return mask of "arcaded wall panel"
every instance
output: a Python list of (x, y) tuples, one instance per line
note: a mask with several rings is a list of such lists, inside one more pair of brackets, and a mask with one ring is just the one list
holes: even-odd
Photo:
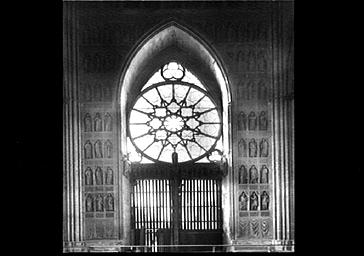
[[(128, 204), (126, 193), (119, 191), (128, 191), (127, 178), (123, 174), (123, 168), (119, 145), (119, 118), (118, 99), (120, 75), (133, 48), (153, 29), (168, 21), (173, 20), (185, 26), (203, 38), (215, 51), (222, 61), (229, 80), (232, 99), (231, 108), (232, 162), (232, 183), (230, 197), (232, 207), (229, 237), (238, 244), (268, 242), (273, 239), (288, 239), (288, 235), (282, 236), (274, 227), (284, 228), (291, 225), (292, 219), (283, 220), (282, 214), (293, 214), (293, 187), (283, 187), (284, 181), (292, 185), (293, 177), (293, 159), (288, 157), (293, 151), (292, 129), (293, 99), (287, 101), (285, 96), (276, 96), (285, 88), (285, 95), (291, 95), (293, 91), (292, 49), (294, 41), (287, 39), (292, 33), (292, 5), (265, 2), (255, 3), (235, 3), (235, 7), (213, 8), (207, 4), (200, 4), (198, 8), (182, 2), (180, 7), (172, 8), (160, 3), (161, 9), (149, 8), (143, 3), (136, 9), (133, 4), (99, 2), (95, 3), (79, 2), (66, 4), (73, 6), (75, 18), (64, 29), (74, 31), (77, 36), (77, 58), (73, 59), (77, 65), (77, 86), (79, 93), (79, 125), (82, 174), (82, 196), (83, 236), (84, 240), (127, 240), (124, 222), (128, 214)], [(96, 170), (101, 170), (103, 174), (102, 184), (96, 182)], [(112, 170), (113, 184), (106, 183), (107, 172)], [(281, 124), (273, 121), (275, 112), (279, 119), (292, 120)], [(278, 129), (280, 133), (286, 133), (285, 137), (273, 137), (274, 129)], [(86, 172), (93, 177), (93, 183), (86, 185)], [(113, 208), (106, 204), (106, 198), (113, 197)], [(247, 209), (244, 208), (243, 192), (248, 198)], [(257, 208), (250, 206), (255, 204), (253, 192), (257, 195)], [(92, 198), (93, 206), (86, 204), (86, 198)], [(95, 207), (103, 196), (103, 206)], [(105, 117), (112, 122), (105, 128)], [(285, 148), (283, 150), (273, 149), (274, 145)], [(247, 179), (243, 178), (244, 167), (248, 175)], [(286, 161), (284, 167), (276, 162)], [(254, 179), (255, 167), (257, 171), (257, 179)], [(283, 145), (282, 141), (288, 138), (288, 142)], [(72, 132), (66, 127), (67, 133)], [(262, 200), (265, 205), (262, 209)]]

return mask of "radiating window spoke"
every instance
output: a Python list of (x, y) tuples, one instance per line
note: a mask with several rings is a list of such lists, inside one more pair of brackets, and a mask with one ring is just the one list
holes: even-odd
[[(135, 102), (129, 118), (129, 128), (130, 140), (142, 155), (148, 159), (153, 161), (172, 162), (171, 153), (178, 152), (178, 162), (196, 161), (205, 157), (212, 152), (221, 134), (221, 121), (216, 106), (213, 102), (203, 86), (195, 76), (178, 63), (172, 62), (160, 68), (160, 75), (154, 75), (155, 82), (154, 85), (151, 78)], [(160, 77), (165, 80), (163, 83)], [(188, 78), (184, 79), (186, 74)]]

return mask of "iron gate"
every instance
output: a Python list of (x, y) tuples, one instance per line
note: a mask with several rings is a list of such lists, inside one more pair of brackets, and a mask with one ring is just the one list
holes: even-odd
[[(221, 177), (219, 169), (213, 164), (195, 164), (179, 169), (178, 175), (172, 171), (174, 169), (167, 166), (158, 167), (153, 165), (140, 165), (132, 167), (132, 176), (131, 210), (133, 237), (134, 245), (147, 245), (145, 250), (154, 252), (159, 251), (166, 251), (169, 249), (157, 247), (160, 245), (186, 245), (209, 244), (222, 244), (221, 191)], [(187, 246), (179, 251), (190, 250)], [(194, 250), (202, 250), (204, 249), (195, 247)]]

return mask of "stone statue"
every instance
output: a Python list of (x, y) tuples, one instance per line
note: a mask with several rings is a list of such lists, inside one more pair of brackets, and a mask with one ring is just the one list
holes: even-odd
[(84, 84), (84, 101), (88, 102), (92, 100), (92, 86), (91, 88), (90, 84)]
[(255, 191), (251, 193), (250, 198), (250, 210), (254, 210), (254, 211), (258, 210), (258, 197)]
[(265, 191), (264, 190), (261, 196), (261, 210), (269, 210), (269, 196), (267, 192)]
[(268, 124), (268, 120), (266, 116), (266, 112), (264, 111), (262, 111), (259, 115), (259, 130), (267, 130)]
[(107, 167), (106, 173), (106, 177), (105, 184), (108, 185), (112, 185), (113, 183), (113, 170), (109, 167)]
[(255, 65), (256, 59), (255, 54), (253, 49), (250, 49), (247, 56), (247, 71), (255, 71)]
[(252, 165), (249, 171), (250, 175), (250, 184), (254, 184), (259, 182), (258, 173), (258, 171), (255, 165)]
[(243, 165), (242, 165), (239, 170), (239, 184), (247, 184), (248, 182), (248, 176), (246, 167)]
[(254, 138), (252, 138), (249, 143), (249, 157), (257, 157), (257, 144)]
[(247, 145), (244, 139), (241, 139), (238, 144), (238, 156), (245, 157), (247, 157)]
[(248, 117), (248, 129), (251, 130), (256, 130), (257, 124), (257, 118), (254, 112), (252, 111), (251, 111)]
[(267, 140), (266, 139), (262, 139), (260, 143), (260, 157), (268, 157), (268, 149), (269, 145)]
[(94, 147), (95, 153), (95, 158), (102, 158), (103, 156), (102, 148), (102, 144), (100, 140), (97, 140), (94, 145), (95, 149)]
[(108, 196), (106, 198), (105, 207), (106, 211), (114, 211), (114, 199), (112, 194), (108, 194)]
[(261, 79), (258, 84), (258, 99), (261, 100), (267, 100), (268, 96), (268, 89), (263, 79)]
[(92, 171), (90, 167), (87, 167), (86, 171), (85, 172), (85, 185), (93, 185), (93, 175)]
[(85, 159), (91, 159), (93, 158), (92, 145), (90, 141), (88, 140), (87, 140), (84, 147)]
[(107, 140), (105, 143), (104, 148), (105, 146), (105, 157), (108, 158), (112, 158), (112, 144), (110, 140)]
[(91, 194), (89, 194), (86, 198), (86, 212), (93, 212), (93, 198)]
[(94, 123), (94, 131), (97, 132), (101, 132), (102, 130), (102, 120), (100, 114), (101, 113), (97, 113), (95, 114)]
[(242, 110), (239, 115), (238, 122), (238, 130), (246, 130), (247, 126), (247, 119), (245, 114)]
[(104, 131), (112, 131), (112, 118), (110, 114), (111, 113), (107, 113), (104, 118)]
[(239, 201), (240, 207), (238, 208), (242, 211), (246, 211), (248, 206), (248, 198), (244, 191), (243, 191), (239, 197)]
[(269, 171), (266, 165), (263, 165), (261, 169), (261, 179), (260, 183), (266, 184), (264, 183), (269, 183), (269, 177), (268, 179)]
[(104, 210), (104, 206), (103, 197), (101, 194), (98, 194), (95, 201), (96, 201), (96, 211), (102, 211)]
[(95, 172), (96, 184), (97, 185), (103, 185), (103, 172), (101, 168), (102, 167), (97, 167)]
[(262, 50), (258, 52), (257, 57), (257, 67), (258, 71), (263, 72), (265, 72), (267, 69), (267, 60), (265, 52)]
[(246, 100), (254, 99), (255, 95), (254, 96), (255, 88), (254, 90), (255, 86), (255, 83), (253, 79), (250, 79), (248, 83), (247, 82), (247, 86), (246, 95), (247, 95)]
[[(101, 85), (99, 84), (94, 84), (93, 91), (94, 97), (94, 101), (100, 102), (101, 100), (102, 102), (102, 96)], [(96, 68), (98, 67), (93, 67)]]
[(84, 118), (84, 131), (87, 132), (91, 132), (92, 130), (92, 122), (91, 117), (89, 113), (87, 113)]

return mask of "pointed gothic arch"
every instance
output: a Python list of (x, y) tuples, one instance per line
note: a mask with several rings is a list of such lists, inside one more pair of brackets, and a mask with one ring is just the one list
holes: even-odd
[[(232, 150), (231, 136), (230, 113), (231, 94), (229, 82), (222, 61), (213, 48), (204, 40), (198, 35), (188, 28), (174, 21), (169, 21), (153, 29), (138, 42), (130, 53), (121, 71), (118, 88), (116, 102), (119, 113), (118, 146), (119, 158), (123, 163), (120, 171), (125, 174), (131, 172), (128, 169), (130, 166), (126, 160), (127, 146), (127, 139), (128, 113), (131, 108), (134, 101), (149, 78), (164, 64), (170, 61), (175, 61), (180, 63), (196, 75), (206, 87), (206, 89), (214, 99), (218, 107), (221, 111), (222, 125), (222, 139), (224, 159), (226, 160), (228, 168), (228, 176), (231, 175), (232, 163), (232, 157), (230, 153)], [(122, 210), (123, 219), (122, 224), (124, 237), (127, 242), (128, 231), (130, 228), (130, 216), (128, 213), (128, 201), (124, 202), (125, 209)], [(223, 215), (224, 229), (230, 227), (229, 218), (232, 202), (225, 200), (222, 206), (225, 212)], [(230, 183), (226, 183), (222, 188), (222, 193), (225, 194), (231, 193)], [(230, 230), (224, 230), (224, 238), (229, 240)]]
[(120, 75), (117, 97), (119, 97), (116, 101), (119, 105), (121, 121), (120, 139), (121, 139), (120, 151), (126, 153), (126, 141), (127, 113), (131, 103), (135, 98), (145, 83), (156, 70), (163, 64), (172, 59), (180, 62), (195, 73), (207, 85), (207, 89), (215, 99), (217, 104), (222, 109), (223, 133), (223, 146), (225, 153), (230, 152), (229, 131), (229, 110), (231, 99), (231, 95), (229, 83), (223, 64), (215, 50), (204, 40), (190, 29), (174, 21), (169, 21), (153, 29), (141, 40), (134, 47), (130, 53)]

